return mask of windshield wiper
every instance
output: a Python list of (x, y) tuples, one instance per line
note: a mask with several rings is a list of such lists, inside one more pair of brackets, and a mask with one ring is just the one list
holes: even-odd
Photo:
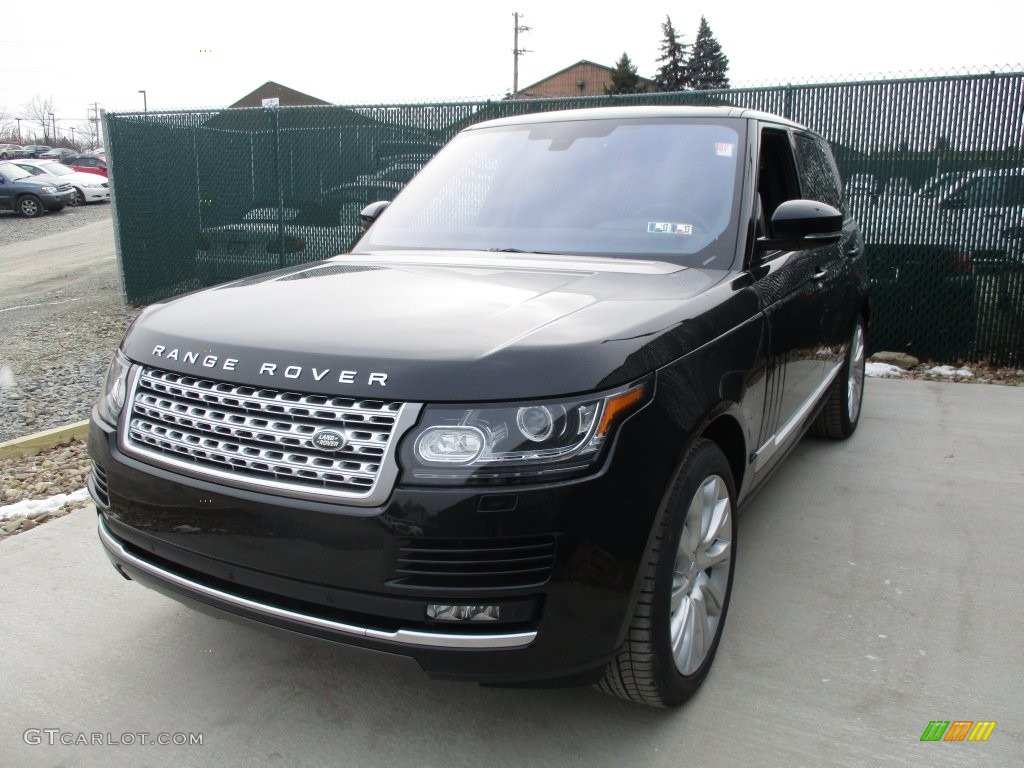
[(512, 253), (521, 254), (548, 255), (565, 255), (557, 252), (547, 252), (531, 250), (524, 250), (516, 248), (489, 248), (488, 252)]

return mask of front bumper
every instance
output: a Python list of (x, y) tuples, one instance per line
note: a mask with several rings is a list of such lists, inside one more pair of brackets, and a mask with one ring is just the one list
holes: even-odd
[(92, 202), (105, 201), (109, 201), (111, 196), (109, 187), (86, 187), (82, 186), (80, 189), (87, 203)]
[[(149, 465), (120, 451), (115, 431), (93, 416), (89, 441), (95, 468), (88, 483), (99, 512), (100, 538), (112, 562), (122, 574), (200, 608), (320, 638), (411, 657), (431, 676), (495, 683), (596, 679), (623, 639), (631, 616), (638, 571), (672, 468), (651, 457), (668, 454), (646, 444), (659, 418), (647, 407), (622, 425), (611, 457), (601, 472), (585, 479), (541, 486), (469, 488), (396, 488), (382, 507), (359, 508), (232, 489)], [(429, 618), (428, 605), (500, 605), (498, 621), (445, 621)]]
[(70, 204), (74, 197), (75, 193), (73, 188), (65, 192), (47, 193), (39, 193), (38, 196), (44, 207), (50, 211), (61, 208)]

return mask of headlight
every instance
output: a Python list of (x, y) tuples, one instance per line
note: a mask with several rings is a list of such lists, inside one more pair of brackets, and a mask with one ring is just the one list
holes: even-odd
[(86, 188), (97, 188), (102, 186), (102, 185), (101, 181), (100, 183), (83, 183), (82, 186)]
[(51, 186), (42, 186), (40, 189), (41, 192), (49, 194), (56, 193), (57, 189)]
[(121, 351), (117, 350), (108, 370), (104, 386), (97, 405), (99, 414), (107, 424), (116, 426), (120, 412), (123, 408), (127, 392), (127, 379), (131, 364)]
[(574, 476), (588, 471), (598, 460), (607, 441), (619, 423), (646, 402), (650, 389), (649, 382), (611, 393), (562, 400), (525, 403), (425, 407), (420, 423), (404, 441), (401, 453), (405, 482), (416, 484), (478, 484), (509, 482), (526, 482), (542, 478)]

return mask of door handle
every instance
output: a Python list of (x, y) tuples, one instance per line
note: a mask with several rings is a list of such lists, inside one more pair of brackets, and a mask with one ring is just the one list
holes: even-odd
[(816, 281), (823, 280), (827, 276), (828, 272), (826, 269), (820, 269), (809, 278), (810, 281)]

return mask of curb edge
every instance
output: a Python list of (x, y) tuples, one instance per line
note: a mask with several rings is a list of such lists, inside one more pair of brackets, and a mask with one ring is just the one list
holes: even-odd
[(89, 419), (83, 421), (39, 432), (29, 435), (0, 443), (0, 459), (15, 458), (34, 455), (75, 439), (85, 439), (88, 433)]

